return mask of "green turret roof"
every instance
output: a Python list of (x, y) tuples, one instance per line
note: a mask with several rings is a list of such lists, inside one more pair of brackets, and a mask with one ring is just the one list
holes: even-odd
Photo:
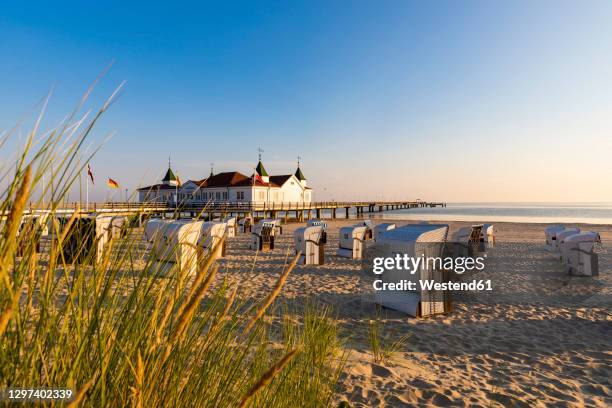
[(175, 175), (172, 171), (170, 167), (169, 167), (163, 179), (162, 178), (162, 182), (177, 181), (177, 179)]
[(300, 167), (298, 167), (295, 173), (295, 177), (300, 181), (302, 181), (306, 180), (306, 179), (301, 170)]
[(257, 165), (256, 169), (255, 169), (258, 174), (262, 177), (267, 177), (268, 175), (261, 161), (262, 160), (260, 160)]

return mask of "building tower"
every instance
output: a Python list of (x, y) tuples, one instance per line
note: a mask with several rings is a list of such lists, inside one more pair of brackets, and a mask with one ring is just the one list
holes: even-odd
[(178, 179), (173, 172), (171, 168), (170, 157), (169, 158), (168, 165), (168, 169), (162, 181), (163, 184), (171, 186), (176, 186), (179, 184)]
[(302, 187), (307, 187), (307, 183), (306, 179), (301, 170), (300, 166), (300, 162), (301, 158), (298, 156), (297, 168), (295, 174), (294, 172), (295, 177), (299, 180)]
[(262, 163), (261, 158), (261, 153), (264, 151), (260, 148), (258, 148), (259, 154), (259, 160), (257, 165), (255, 169), (256, 172), (261, 178), (264, 183), (269, 183), (269, 176)]

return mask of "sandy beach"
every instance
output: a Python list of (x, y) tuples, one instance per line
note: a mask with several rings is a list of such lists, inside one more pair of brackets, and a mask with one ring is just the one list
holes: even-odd
[[(363, 284), (360, 279), (361, 262), (335, 256), (339, 226), (354, 224), (354, 220), (330, 221), (324, 266), (299, 266), (291, 274), (282, 293), (282, 299), (298, 307), (311, 299), (333, 307), (350, 353), (341, 381), (338, 402), (344, 400), (356, 407), (399, 406), (611, 406), (612, 316), (610, 310), (612, 295), (612, 226), (577, 225), (583, 229), (601, 232), (602, 244), (599, 250), (600, 276), (595, 278), (568, 277), (559, 262), (544, 249), (544, 224), (496, 223), (498, 244), (488, 250), (486, 269), (469, 278), (491, 279), (494, 287), (492, 292), (455, 293), (452, 313), (425, 319), (417, 319), (384, 308), (381, 315), (382, 333), (387, 342), (410, 334), (408, 341), (386, 363), (374, 363), (368, 336), (369, 323), (377, 310), (363, 293)], [(293, 230), (304, 224), (288, 224), (277, 239), (275, 251), (256, 254), (246, 247), (251, 234), (242, 234), (228, 240), (227, 256), (221, 262), (220, 280), (226, 276), (241, 282), (240, 293), (241, 298), (261, 299), (272, 288), (282, 267), (293, 254)], [(451, 231), (468, 223), (448, 222)], [(400, 226), (411, 221), (396, 221)]]

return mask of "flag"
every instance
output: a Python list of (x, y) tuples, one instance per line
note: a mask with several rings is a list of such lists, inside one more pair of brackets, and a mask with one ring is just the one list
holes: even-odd
[(182, 183), (177, 173), (176, 178), (177, 186), (181, 186), (182, 184)]
[(87, 166), (87, 173), (90, 178), (92, 182), (92, 184), (95, 184), (94, 179), (94, 177), (91, 169), (89, 163)]
[(110, 178), (109, 177), (107, 183), (108, 187), (116, 189), (117, 188), (119, 188), (119, 184), (117, 182)]
[(255, 179), (255, 180), (263, 184), (265, 184), (261, 176), (256, 172), (254, 173)]

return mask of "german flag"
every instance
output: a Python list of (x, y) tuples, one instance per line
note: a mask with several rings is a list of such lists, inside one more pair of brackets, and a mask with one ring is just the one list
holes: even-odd
[(109, 177), (107, 183), (108, 187), (109, 187), (114, 189), (119, 188), (119, 184), (114, 180), (110, 178)]

